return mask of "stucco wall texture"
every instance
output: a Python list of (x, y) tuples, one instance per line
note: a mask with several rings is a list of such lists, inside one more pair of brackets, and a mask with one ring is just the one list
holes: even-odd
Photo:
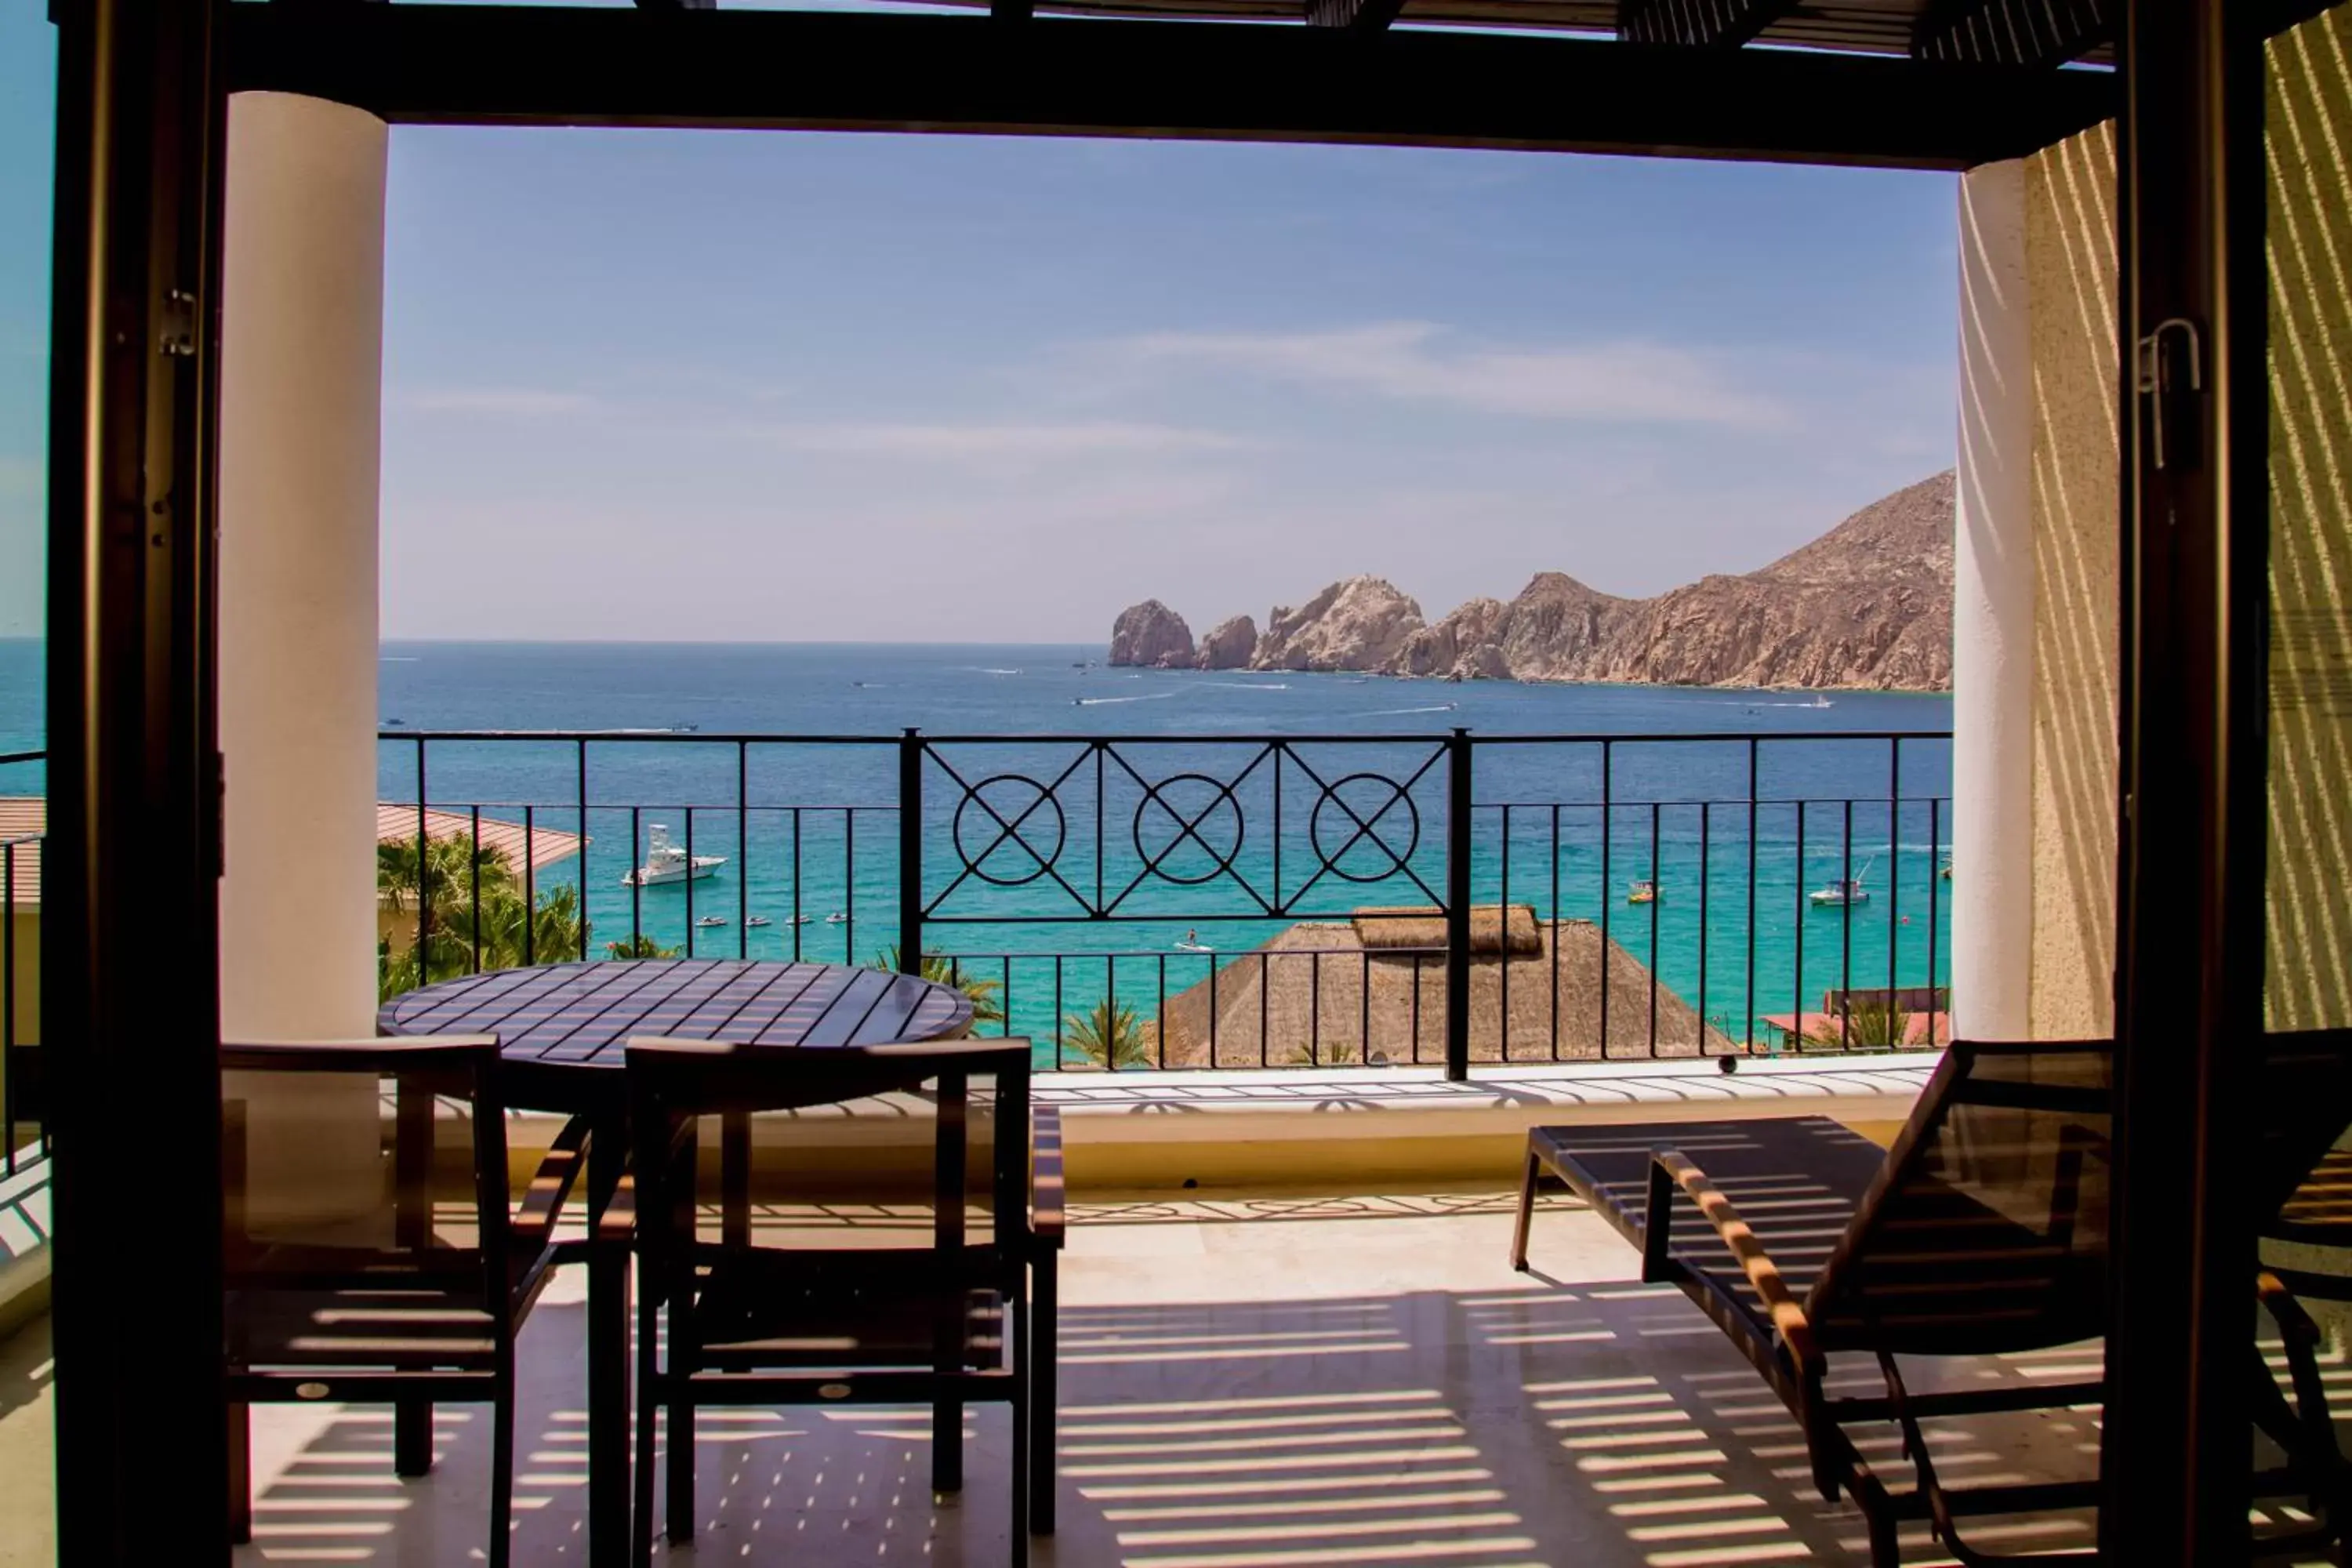
[(2352, 1026), (2352, 8), (2339, 6), (2271, 40), (2267, 47), (2266, 143), (2268, 220), (2272, 628), (2266, 1024), (2273, 1030)]
[(2112, 124), (2098, 127), (2027, 159), (2025, 238), (2034, 400), (2031, 501), (2036, 582), (2032, 708), (2032, 933), (2029, 1012), (2032, 1035), (2046, 1038), (2102, 1037), (2113, 1032), (2120, 585), (2116, 149)]

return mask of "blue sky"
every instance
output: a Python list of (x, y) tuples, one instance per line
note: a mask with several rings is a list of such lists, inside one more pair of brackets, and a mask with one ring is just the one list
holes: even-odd
[[(1157, 595), (1195, 624), (1293, 602), (1351, 571), (1386, 574), (1435, 615), (1475, 593), (1507, 596), (1544, 568), (1629, 594), (1762, 564), (1866, 501), (1950, 462), (1954, 322), (1953, 180), (1937, 175), (1450, 152), (1033, 140), (405, 128), (394, 134), (385, 331), (383, 626), (389, 637), (1099, 640), (1120, 605)], [(37, 476), (47, 153), (37, 0), (0, 4), (0, 633), (37, 625)]]

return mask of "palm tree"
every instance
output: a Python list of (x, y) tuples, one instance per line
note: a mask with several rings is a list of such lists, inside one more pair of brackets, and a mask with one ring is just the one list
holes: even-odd
[(1144, 1068), (1152, 1065), (1144, 1026), (1131, 1008), (1118, 1006), (1107, 998), (1087, 1012), (1067, 1014), (1064, 1021), (1065, 1039), (1081, 1054), (1097, 1066), (1112, 1069)]
[(589, 935), (578, 888), (561, 886), (542, 890), (532, 907), (503, 849), (461, 835), (425, 840), (421, 860), (416, 838), (381, 842), (378, 847), (378, 891), (386, 907), (398, 914), (415, 914), (423, 890), (423, 941), (394, 953), (387, 939), (379, 944), (379, 988), (382, 1000), (425, 984), (483, 970), (512, 968), (526, 963), (547, 963), (571, 961), (583, 950)]
[[(1003, 1024), (1007, 1018), (1001, 1001), (1002, 984), (962, 970), (947, 955), (925, 953), (920, 962), (919, 979), (959, 990), (972, 1005), (974, 1025)], [(901, 971), (901, 945), (894, 943), (879, 951), (868, 967), (893, 973)]]
[(527, 910), (520, 888), (503, 887), (494, 894), (486, 883), (480, 912), (484, 969), (520, 967), (525, 963), (551, 963), (574, 960), (583, 952), (587, 933), (580, 910), (579, 889), (566, 884), (541, 891), (536, 909)]
[(606, 942), (605, 949), (610, 958), (616, 960), (667, 959), (678, 956), (679, 949), (673, 947), (662, 947), (654, 938), (642, 932), (625, 940)]
[(1850, 1047), (1884, 1049), (1894, 1049), (1906, 1044), (1911, 1014), (1887, 1002), (1865, 1000), (1850, 1002), (1842, 1020), (1835, 1016), (1820, 1019), (1804, 1033), (1805, 1044), (1834, 1047)]

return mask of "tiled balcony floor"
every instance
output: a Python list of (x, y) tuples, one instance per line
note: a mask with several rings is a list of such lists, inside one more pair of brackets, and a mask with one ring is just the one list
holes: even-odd
[[(1363, 1563), (1676, 1568), (1864, 1560), (1858, 1517), (1810, 1491), (1799, 1432), (1713, 1327), (1677, 1294), (1638, 1285), (1633, 1255), (1591, 1215), (1557, 1199), (1538, 1218), (1532, 1278), (1507, 1268), (1508, 1201), (1460, 1195), (1094, 1206), (1073, 1227), (1065, 1279), (1059, 1535), (1035, 1542), (1034, 1563), (1160, 1568), (1284, 1568)], [(928, 1421), (914, 1412), (838, 1409), (710, 1412), (699, 1436), (697, 1537), (669, 1558), (701, 1563), (1000, 1564), (1009, 1561), (1003, 1413), (977, 1410), (961, 1500), (936, 1506), (928, 1489)], [(436, 1473), (404, 1484), (390, 1473), (388, 1411), (278, 1406), (256, 1410), (257, 1539), (237, 1562), (438, 1565), (480, 1559), (486, 1524), (485, 1410), (445, 1408)], [(527, 1331), (516, 1562), (536, 1568), (582, 1560), (582, 1314), (575, 1282), (562, 1283)], [(2091, 1423), (2063, 1415), (1947, 1424), (1937, 1440), (1951, 1477), (2080, 1472), (2090, 1465)], [(2080, 1541), (2080, 1524), (2059, 1520), (1987, 1534), (2011, 1548)], [(1969, 1375), (2056, 1375), (2079, 1355), (1968, 1370)], [(1939, 1561), (1922, 1535), (1906, 1561)]]

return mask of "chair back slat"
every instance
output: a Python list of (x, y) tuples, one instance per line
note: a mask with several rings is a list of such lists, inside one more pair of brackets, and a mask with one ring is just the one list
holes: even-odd
[[(493, 1036), (223, 1045), (218, 1058), (224, 1073), (313, 1083), (334, 1077), (366, 1080), (373, 1098), (389, 1091), (394, 1109), (386, 1187), (371, 1211), (324, 1223), (255, 1219), (247, 1142), (253, 1120), (240, 1085), (224, 1082), (225, 1259), (229, 1289), (265, 1288), (372, 1267), (474, 1277), (486, 1302), (505, 1300), (509, 1281), (509, 1194), (503, 1102), (498, 1086), (499, 1046)], [(474, 1236), (471, 1245), (448, 1245), (435, 1228), (432, 1191), (436, 1112), (440, 1101), (456, 1105), (468, 1119)]]
[[(627, 1058), (640, 1215), (663, 1216), (656, 1234), (641, 1236), (653, 1267), (677, 1269), (693, 1246), (699, 1144), (695, 1124), (703, 1117), (741, 1118), (762, 1112), (809, 1112), (864, 1101), (894, 1101), (905, 1111), (909, 1135), (929, 1144), (920, 1180), (932, 1209), (929, 1247), (946, 1254), (969, 1243), (966, 1206), (974, 1156), (971, 1117), (975, 1080), (988, 1080), (992, 1110), (986, 1127), (990, 1179), (983, 1192), (996, 1215), (1019, 1215), (1025, 1198), (1031, 1052), (1027, 1040), (988, 1039), (851, 1047), (783, 1047), (658, 1038), (630, 1041)], [(730, 1176), (723, 1197), (729, 1206), (742, 1201)]]
[(2049, 1347), (2096, 1336), (2102, 1330), (2111, 1166), (2113, 1042), (2074, 1041), (1956, 1042), (1949, 1047), (1807, 1297), (1806, 1310), (1825, 1350), (1843, 1345), (1927, 1353), (1984, 1353)]

